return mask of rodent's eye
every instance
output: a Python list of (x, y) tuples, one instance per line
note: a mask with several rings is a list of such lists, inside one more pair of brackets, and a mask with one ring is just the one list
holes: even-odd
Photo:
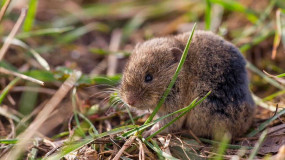
[(148, 74), (145, 76), (145, 81), (146, 83), (151, 82), (153, 78), (152, 75)]

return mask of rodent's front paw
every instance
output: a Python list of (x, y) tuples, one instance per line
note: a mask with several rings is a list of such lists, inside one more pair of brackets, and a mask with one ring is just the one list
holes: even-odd
[(160, 124), (158, 123), (156, 124), (152, 127), (152, 128), (147, 131), (143, 132), (142, 136), (145, 138), (146, 138), (154, 133), (160, 129)]

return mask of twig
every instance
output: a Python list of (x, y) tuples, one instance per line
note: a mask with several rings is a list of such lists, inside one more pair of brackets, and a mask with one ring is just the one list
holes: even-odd
[(136, 137), (137, 136), (133, 136), (129, 138), (119, 151), (113, 159), (114, 160), (119, 160), (122, 154), (133, 142)]
[[(185, 153), (185, 148), (182, 140), (176, 136), (175, 136), (177, 140), (181, 143), (181, 148), (188, 160), (190, 160), (190, 159), (186, 152)], [(191, 146), (191, 148), (192, 148), (192, 147)]]
[(11, 1), (12, 0), (6, 0), (6, 1), (2, 8), (0, 12), (0, 23), (2, 19), (3, 18), (8, 7)]
[(139, 143), (139, 160), (145, 160), (145, 154), (143, 144), (139, 138), (136, 138), (136, 139)]
[(203, 144), (199, 139), (192, 131), (190, 128), (189, 132), (197, 142), (201, 145), (203, 145)]
[(8, 74), (9, 75), (13, 75), (20, 78), (36, 83), (42, 85), (44, 85), (44, 82), (31, 77), (27, 76), (23, 74), (18, 73), (10, 70), (8, 70), (2, 67), (0, 67), (0, 73)]
[(164, 136), (159, 136), (158, 139), (163, 146), (161, 149), (163, 149), (161, 150), (168, 154), (172, 156), (169, 148), (169, 143), (171, 139), (171, 134), (168, 134), (164, 139)]
[(18, 19), (12, 30), (5, 41), (0, 51), (0, 61), (1, 61), (10, 45), (13, 39), (17, 33), (20, 28), (22, 24), (25, 19), (27, 11), (27, 8), (23, 8), (21, 11), (20, 17)]

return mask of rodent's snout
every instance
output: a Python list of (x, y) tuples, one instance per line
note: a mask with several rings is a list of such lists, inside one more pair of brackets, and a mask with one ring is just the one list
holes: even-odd
[(134, 94), (130, 92), (127, 92), (125, 95), (125, 101), (128, 105), (133, 106), (135, 106), (138, 100), (138, 97)]

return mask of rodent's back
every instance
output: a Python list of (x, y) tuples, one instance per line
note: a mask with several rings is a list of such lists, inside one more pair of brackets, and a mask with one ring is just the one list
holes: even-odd
[[(193, 110), (190, 114), (188, 122), (189, 127), (194, 130), (196, 134), (204, 136), (209, 136), (214, 132), (213, 128), (219, 128), (222, 124), (231, 132), (232, 136), (239, 136), (247, 130), (251, 124), (254, 111), (255, 105), (248, 87), (248, 80), (246, 68), (245, 69), (246, 62), (245, 60), (237, 48), (232, 44), (220, 37), (210, 32), (201, 31), (197, 31), (194, 35), (193, 39), (191, 43), (187, 60), (188, 61), (184, 67), (189, 72), (190, 79), (195, 82), (190, 88), (194, 89), (193, 93), (196, 94), (191, 98), (199, 97), (203, 97), (208, 91), (212, 91), (206, 100), (199, 106)], [(183, 34), (174, 37), (185, 44), (186, 43), (190, 33)], [(206, 123), (197, 122), (197, 118), (202, 121), (206, 121)], [(205, 130), (205, 128), (212, 128), (212, 132), (211, 129)], [(199, 130), (199, 128), (203, 128), (203, 130)]]
[[(210, 90), (212, 90), (217, 96), (226, 97), (225, 93), (219, 93), (223, 88), (228, 87), (229, 90), (235, 88), (236, 85), (247, 86), (248, 82), (247, 74), (245, 68), (246, 62), (245, 60), (237, 48), (232, 44), (220, 37), (216, 35), (211, 32), (205, 31), (196, 31), (190, 45), (189, 53), (187, 58), (187, 62), (184, 69), (188, 70), (193, 78), (195, 78), (196, 84), (198, 88), (206, 91), (194, 96), (202, 96)], [(177, 39), (186, 45), (190, 33), (186, 33), (175, 36), (176, 40)]]

